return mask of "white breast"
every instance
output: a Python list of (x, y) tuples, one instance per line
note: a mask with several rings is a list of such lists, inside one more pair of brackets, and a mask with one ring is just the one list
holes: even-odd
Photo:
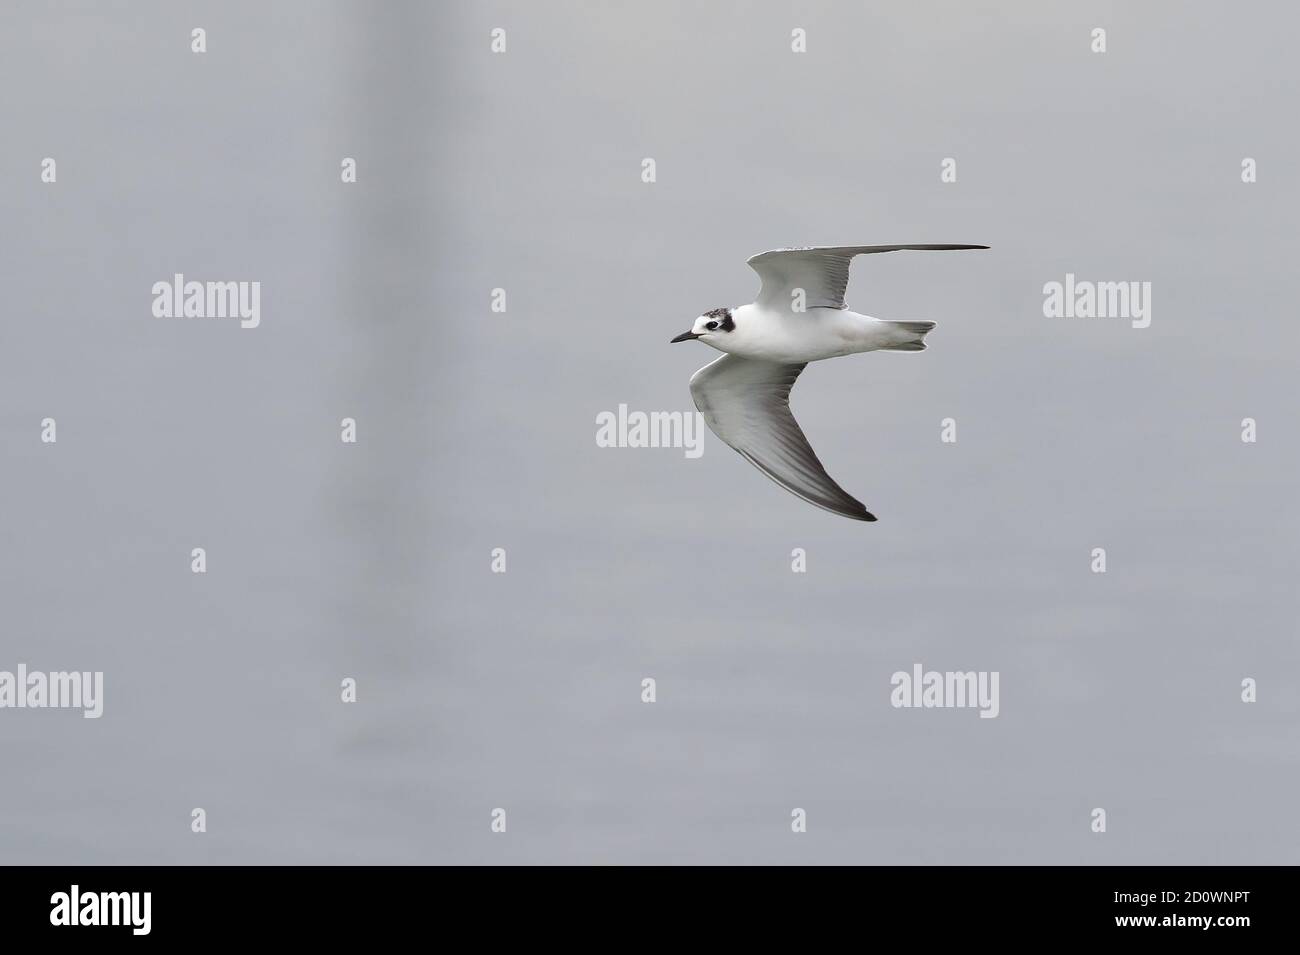
[(813, 308), (801, 313), (778, 313), (752, 304), (733, 309), (734, 330), (722, 336), (711, 336), (709, 343), (719, 350), (744, 357), (777, 362), (801, 363), (836, 357), (881, 347), (885, 342), (875, 340), (874, 327), (882, 324), (868, 317), (845, 309)]

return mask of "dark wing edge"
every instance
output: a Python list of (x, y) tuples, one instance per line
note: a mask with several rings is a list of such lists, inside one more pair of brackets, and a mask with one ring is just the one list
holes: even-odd
[(877, 518), (829, 476), (793, 415), (788, 404), (790, 390), (806, 364), (780, 364), (725, 355), (696, 372), (690, 383), (693, 399), (713, 433), (781, 487), (817, 507), (854, 520), (873, 522)]

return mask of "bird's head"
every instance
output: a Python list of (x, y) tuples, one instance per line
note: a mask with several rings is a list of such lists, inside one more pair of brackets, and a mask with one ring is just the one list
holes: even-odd
[(701, 339), (706, 342), (715, 341), (735, 328), (731, 310), (727, 308), (721, 307), (708, 311), (696, 318), (691, 329), (673, 338), (670, 343)]

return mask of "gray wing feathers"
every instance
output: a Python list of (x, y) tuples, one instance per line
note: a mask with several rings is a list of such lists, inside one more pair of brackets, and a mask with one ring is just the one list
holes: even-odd
[(982, 249), (986, 246), (955, 244), (907, 244), (845, 247), (816, 247), (767, 251), (750, 257), (747, 262), (760, 276), (762, 283), (756, 303), (768, 308), (791, 309), (793, 289), (804, 289), (806, 308), (825, 307), (842, 309), (846, 307), (844, 297), (849, 278), (851, 259), (857, 255), (907, 250), (942, 251)]
[(725, 355), (696, 372), (689, 383), (694, 401), (714, 434), (778, 484), (812, 504), (838, 514), (858, 520), (871, 521), (877, 519), (828, 475), (789, 409), (788, 394), (805, 364), (780, 364)]

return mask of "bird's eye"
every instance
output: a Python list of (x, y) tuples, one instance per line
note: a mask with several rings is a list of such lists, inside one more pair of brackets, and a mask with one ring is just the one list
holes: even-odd
[(714, 330), (718, 327), (718, 323), (715, 321), (710, 321), (705, 325), (706, 329), (710, 330)]

